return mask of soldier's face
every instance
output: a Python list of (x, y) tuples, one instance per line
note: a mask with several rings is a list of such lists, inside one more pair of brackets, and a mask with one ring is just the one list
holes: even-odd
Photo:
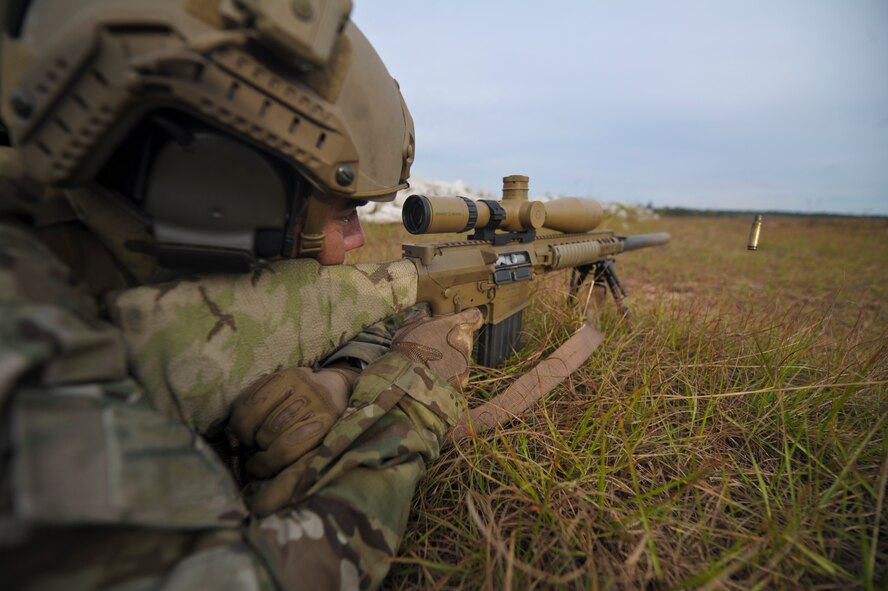
[(365, 236), (359, 218), (355, 202), (346, 199), (336, 198), (328, 209), (327, 219), (324, 228), (325, 235), (321, 249), (316, 258), (322, 265), (336, 265), (344, 263), (346, 253), (365, 245)]

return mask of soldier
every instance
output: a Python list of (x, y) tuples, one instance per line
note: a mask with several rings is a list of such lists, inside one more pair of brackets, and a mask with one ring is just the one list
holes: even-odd
[(387, 200), (407, 184), (414, 146), (412, 121), (396, 85), (372, 48), (349, 20), (351, 0), (11, 0), (3, 16), (0, 173), (0, 442), (0, 562), (6, 587), (28, 589), (155, 589), (375, 588), (381, 583), (400, 542), (414, 488), (461, 409), (456, 387), (465, 382), (473, 332), (481, 323), (477, 310), (439, 319), (417, 318), (390, 340), (373, 322), (411, 306), (417, 285), (408, 263), (344, 266), (345, 253), (365, 241), (355, 207), (368, 200)]

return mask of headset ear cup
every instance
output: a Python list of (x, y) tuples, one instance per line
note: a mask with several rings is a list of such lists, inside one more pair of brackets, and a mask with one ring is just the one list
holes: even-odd
[(312, 186), (293, 166), (188, 114), (166, 109), (148, 114), (129, 133), (114, 156), (99, 173), (98, 183), (129, 203), (154, 235), (153, 251), (162, 267), (194, 271), (239, 271), (252, 269), (257, 260), (291, 257)]
[[(204, 270), (203, 266), (218, 269), (243, 270), (246, 261), (247, 270), (260, 258), (280, 257), (286, 241), (296, 186), (294, 170), (287, 174), (285, 167), (240, 140), (209, 129), (189, 132), (188, 142), (167, 134), (168, 139), (159, 146), (154, 153), (143, 183), (141, 208), (150, 216), (158, 249), (168, 253), (162, 265), (182, 269), (173, 253), (188, 264), (190, 270)], [(201, 253), (197, 258), (188, 254)], [(196, 262), (201, 268), (192, 268)]]

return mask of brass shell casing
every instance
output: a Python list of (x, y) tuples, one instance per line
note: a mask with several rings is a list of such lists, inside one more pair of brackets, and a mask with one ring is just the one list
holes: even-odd
[(753, 251), (757, 250), (759, 240), (762, 221), (762, 215), (756, 215), (752, 223), (748, 240), (747, 249)]

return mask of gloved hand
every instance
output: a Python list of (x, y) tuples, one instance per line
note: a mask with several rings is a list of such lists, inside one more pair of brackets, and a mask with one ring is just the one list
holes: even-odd
[(478, 308), (471, 308), (460, 313), (432, 318), (426, 312), (408, 322), (395, 336), (392, 342), (392, 349), (415, 363), (421, 364), (437, 373), (449, 383), (456, 387), (464, 388), (467, 384), (469, 359), (473, 348), (473, 333), (483, 325), (483, 316)]
[(314, 371), (309, 368), (298, 367), (279, 371), (259, 382), (234, 403), (229, 424), (230, 432), (245, 446), (258, 449), (246, 463), (245, 472), (252, 479), (268, 479), (294, 463), (319, 444), (347, 406), (348, 397), (359, 372), (347, 366)]

